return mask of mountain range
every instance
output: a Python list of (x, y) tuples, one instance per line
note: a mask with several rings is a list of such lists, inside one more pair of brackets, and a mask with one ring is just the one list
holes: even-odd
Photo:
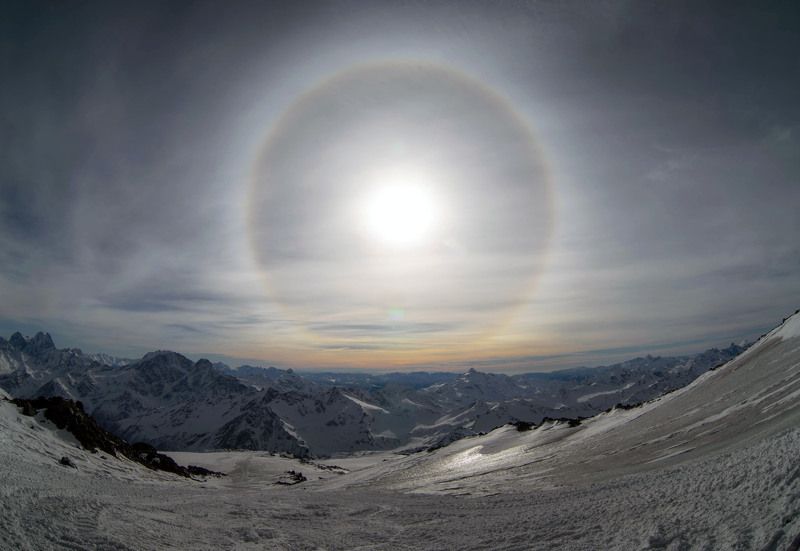
[(202, 359), (195, 362), (176, 352), (152, 351), (136, 361), (99, 354), (88, 354), (74, 348), (58, 349), (47, 332), (28, 337), (15, 332), (8, 340), (0, 338), (0, 386), (17, 398), (60, 397), (77, 400), (106, 429), (131, 442), (144, 442), (163, 450), (188, 450), (245, 449), (287, 453), (298, 457), (325, 456), (369, 450), (435, 448), (459, 438), (483, 433), (510, 422), (540, 423), (545, 418), (587, 418), (618, 404), (628, 405), (647, 401), (687, 384), (709, 370), (739, 355), (746, 347), (733, 344), (724, 349), (711, 349), (696, 355), (671, 357), (641, 357), (610, 366), (508, 376), (471, 370), (463, 373), (422, 372), (377, 374), (341, 373), (302, 373), (270, 367), (241, 366), (236, 368)]

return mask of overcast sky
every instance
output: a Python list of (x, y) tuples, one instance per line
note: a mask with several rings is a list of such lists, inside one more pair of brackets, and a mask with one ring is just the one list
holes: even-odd
[[(464, 369), (527, 371), (608, 363), (641, 354), (685, 353), (757, 336), (800, 306), (800, 16), (794, 2), (466, 2), (192, 3), (33, 2), (5, 3), (0, 33), (0, 331), (49, 331), (60, 345), (133, 357), (160, 348), (295, 368)], [(399, 219), (381, 202), (387, 189)]]

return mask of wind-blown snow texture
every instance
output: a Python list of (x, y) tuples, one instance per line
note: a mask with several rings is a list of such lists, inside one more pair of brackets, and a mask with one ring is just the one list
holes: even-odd
[[(382, 452), (311, 464), (258, 452), (226, 452), (210, 454), (174, 454), (179, 461), (230, 472), (227, 478), (196, 482), (151, 472), (134, 464), (77, 450), (69, 439), (32, 418), (21, 416), (10, 402), (0, 400), (0, 545), (3, 549), (90, 548), (113, 549), (587, 549), (785, 549), (800, 532), (800, 352), (800, 318), (796, 315), (733, 361), (698, 378), (687, 387), (637, 408), (614, 410), (571, 427), (566, 423), (548, 423), (524, 433), (506, 426), (483, 436), (464, 439), (442, 449), (403, 456)], [(302, 471), (309, 481), (295, 486), (275, 485), (289, 469)], [(78, 469), (60, 466), (56, 458), (70, 454)]]
[(176, 352), (151, 352), (139, 360), (123, 360), (98, 354), (86, 354), (76, 349), (57, 349), (49, 335), (42, 333), (28, 339), (16, 332), (8, 341), (0, 338), (0, 386), (17, 397), (57, 396), (79, 400), (103, 427), (130, 441), (142, 441), (163, 449), (203, 451), (218, 449), (249, 449), (291, 453), (300, 456), (320, 456), (357, 451), (438, 446), (464, 436), (480, 434), (517, 419), (537, 423), (546, 417), (588, 417), (619, 403), (629, 404), (651, 399), (686, 384), (709, 369), (728, 360), (744, 350), (735, 344), (723, 350), (713, 349), (691, 357), (663, 358), (646, 357), (603, 368), (570, 370), (556, 373), (510, 376), (469, 371), (463, 374), (423, 373), (378, 375), (336, 374), (299, 375), (289, 370), (243, 366), (236, 369), (202, 360), (194, 362)]

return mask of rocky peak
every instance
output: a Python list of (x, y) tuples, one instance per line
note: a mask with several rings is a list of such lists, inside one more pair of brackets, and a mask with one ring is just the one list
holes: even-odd
[(130, 367), (138, 366), (139, 369), (150, 369), (180, 371), (185, 372), (190, 371), (195, 364), (186, 357), (176, 352), (160, 350), (148, 353), (140, 360), (130, 365)]
[(33, 354), (44, 352), (56, 349), (55, 345), (49, 333), (37, 332), (33, 338), (29, 340), (26, 347), (26, 351)]
[(31, 355), (37, 355), (51, 350), (55, 350), (55, 345), (49, 333), (37, 332), (33, 338), (25, 337), (19, 332), (15, 332), (9, 339), (8, 344), (12, 349), (24, 352)]
[(140, 361), (149, 361), (163, 359), (169, 359), (177, 356), (181, 358), (186, 358), (179, 353), (167, 350), (156, 350), (145, 354)]
[(471, 367), (467, 372), (462, 375), (458, 380), (465, 382), (472, 383), (482, 383), (496, 378), (494, 374), (487, 373), (479, 371)]
[(199, 359), (195, 364), (195, 368), (197, 369), (206, 370), (208, 371), (213, 370), (213, 364), (207, 359)]
[(20, 351), (24, 349), (27, 344), (27, 341), (23, 335), (19, 332), (16, 332), (10, 337), (9, 342), (12, 346), (14, 348)]
[(270, 386), (264, 393), (262, 399), (263, 403), (267, 404), (268, 403), (283, 395), (283, 394), (276, 389)]
[(138, 390), (147, 394), (159, 394), (165, 389), (164, 385), (173, 383), (184, 377), (193, 370), (194, 363), (184, 356), (175, 352), (165, 351), (155, 351), (147, 354), (140, 360), (129, 365), (124, 369), (135, 374)]
[(342, 391), (339, 387), (333, 387), (325, 392), (325, 404), (330, 405), (342, 400), (347, 400), (347, 399)]

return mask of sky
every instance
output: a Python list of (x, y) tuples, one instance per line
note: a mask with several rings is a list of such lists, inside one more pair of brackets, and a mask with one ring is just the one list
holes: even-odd
[(134, 358), (153, 349), (298, 369), (411, 369), (521, 372), (606, 364), (644, 354), (683, 354), (758, 336), (800, 306), (800, 10), (790, 2), (509, 1), (505, 2), (25, 2), (4, 3), (0, 36), (0, 333), (49, 331), (58, 344)]

